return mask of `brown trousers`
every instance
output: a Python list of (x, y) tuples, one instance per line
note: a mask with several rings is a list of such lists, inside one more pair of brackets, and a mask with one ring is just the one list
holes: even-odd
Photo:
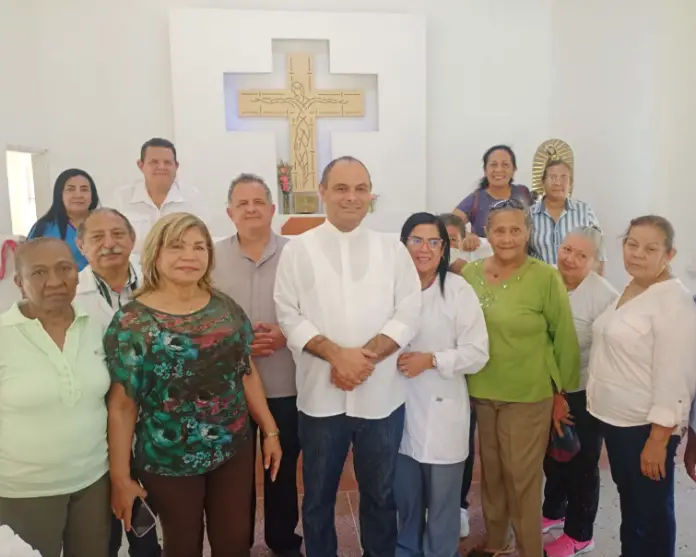
[(249, 542), (252, 525), (250, 510), (254, 469), (253, 463), (254, 447), (250, 438), (240, 446), (237, 453), (227, 462), (206, 474), (182, 477), (167, 477), (139, 471), (138, 475), (154, 508), (158, 513), (162, 529), (164, 554), (168, 557), (201, 557), (203, 551), (204, 529), (204, 518), (212, 557), (249, 557)]
[(482, 507), (488, 538), (487, 548), (501, 550), (510, 545), (510, 525), (514, 532), (519, 557), (543, 557), (543, 546), (541, 528), (542, 517), (541, 508), (542, 501), (543, 461), (549, 438), (552, 416), (553, 399), (549, 398), (535, 403), (512, 403), (475, 399), (474, 404), (478, 422), (480, 455), (482, 471)]
[(84, 489), (73, 494), (30, 498), (0, 498), (0, 524), (7, 524), (22, 539), (40, 553), (42, 557), (61, 557), (61, 547), (64, 557), (107, 557), (111, 526), (110, 491), (109, 476), (105, 475), (101, 479)]

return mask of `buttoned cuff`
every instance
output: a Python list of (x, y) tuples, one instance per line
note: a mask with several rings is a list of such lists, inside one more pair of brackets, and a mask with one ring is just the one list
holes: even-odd
[(413, 335), (409, 327), (396, 320), (392, 319), (386, 323), (379, 333), (390, 338), (401, 348), (405, 347), (413, 337)]
[(320, 334), (319, 330), (308, 320), (304, 320), (293, 329), (287, 336), (287, 344), (291, 351), (299, 353), (302, 352), (309, 341)]
[(647, 421), (664, 427), (675, 427), (680, 425), (682, 420), (682, 416), (667, 408), (658, 406), (653, 406), (647, 416)]

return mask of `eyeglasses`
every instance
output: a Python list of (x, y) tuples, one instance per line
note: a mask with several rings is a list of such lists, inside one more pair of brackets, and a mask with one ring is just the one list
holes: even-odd
[(414, 247), (419, 248), (425, 243), (430, 250), (435, 250), (439, 248), (443, 245), (443, 240), (440, 238), (435, 238), (425, 239), (420, 237), (414, 236), (409, 236), (407, 239), (407, 244)]
[(501, 200), (492, 205), (489, 210), (490, 211), (498, 210), (507, 208), (523, 210), (527, 210), (527, 206), (521, 200), (514, 198), (508, 198), (510, 199)]

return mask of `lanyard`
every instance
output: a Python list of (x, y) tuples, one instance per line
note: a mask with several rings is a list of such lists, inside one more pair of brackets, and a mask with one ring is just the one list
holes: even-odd
[[(93, 277), (94, 275), (96, 285), (102, 297), (106, 300), (110, 307), (114, 309), (112, 297), (113, 290), (97, 274), (93, 272)], [(125, 288), (129, 290), (131, 294), (138, 288), (138, 281), (132, 265), (129, 265), (129, 272), (127, 284)], [(121, 309), (121, 298), (119, 295), (118, 300), (118, 308)]]

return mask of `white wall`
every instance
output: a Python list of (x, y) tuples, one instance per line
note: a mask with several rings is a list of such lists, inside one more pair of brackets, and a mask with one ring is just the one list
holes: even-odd
[[(26, 0), (4, 3), (0, 20), (0, 143), (50, 149), (52, 175), (69, 166), (82, 166), (93, 174), (101, 190), (112, 187), (137, 177), (135, 162), (141, 142), (154, 135), (173, 136), (173, 125), (167, 11), (172, 6), (293, 10), (423, 13), (428, 17), (428, 141), (427, 208), (438, 211), (449, 209), (472, 188), (480, 172), (480, 156), (491, 143), (510, 142), (520, 157), (519, 181), (529, 183), (534, 148), (547, 137), (563, 137), (575, 148), (577, 164), (576, 195), (593, 203), (611, 239), (609, 275), (618, 285), (623, 281), (617, 238), (631, 216), (660, 210), (675, 220), (681, 253), (674, 268), (683, 273), (696, 247), (690, 227), (696, 193), (692, 193), (692, 129), (696, 119), (693, 92), (696, 81), (696, 37), (689, 31), (696, 16), (693, 0), (626, 0), (569, 2), (562, 0), (355, 0), (348, 5), (342, 0), (108, 0)], [(0, 231), (9, 231), (7, 204), (0, 196)], [(0, 192), (4, 192), (4, 168), (0, 167)], [(187, 164), (187, 153), (181, 153), (182, 166)]]

